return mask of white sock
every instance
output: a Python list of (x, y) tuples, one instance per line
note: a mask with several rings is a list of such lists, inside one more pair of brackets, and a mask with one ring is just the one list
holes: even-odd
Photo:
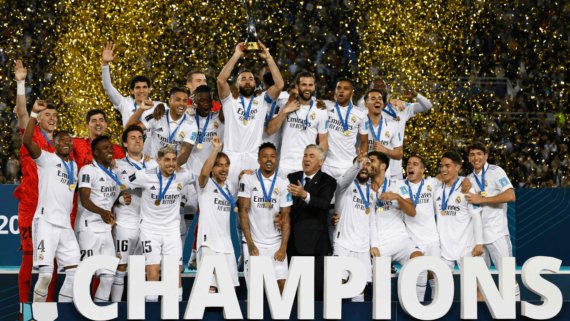
[(48, 287), (51, 281), (53, 272), (53, 266), (44, 266), (39, 268), (39, 276), (34, 289), (33, 302), (45, 302), (47, 297), (48, 291)]
[(417, 280), (416, 287), (417, 295), (419, 302), (423, 302), (424, 300), (426, 289), (427, 280), (428, 274), (427, 270), (423, 270), (419, 275)]
[(116, 271), (115, 277), (113, 283), (111, 291), (111, 301), (114, 302), (121, 302), (122, 297), (124, 288), (124, 280), (126, 273), (125, 271)]
[(364, 294), (363, 294), (356, 296), (351, 299), (352, 302), (364, 302)]
[(520, 300), (521, 302), (520, 292), (520, 288), (518, 283), (516, 283), (515, 286), (515, 301), (519, 302)]
[(435, 279), (430, 279), (429, 282), (429, 284), (431, 288), (431, 299), (432, 301), (435, 297)]
[(183, 288), (179, 288), (179, 302), (183, 301), (182, 300), (183, 294)]
[(214, 290), (209, 290), (209, 293), (216, 293), (216, 291)]
[(59, 295), (58, 302), (72, 302), (73, 300), (72, 286), (73, 284), (74, 276), (76, 269), (77, 268), (73, 268), (65, 270), (66, 276), (66, 277), (63, 284), (61, 289), (60, 290)]
[(100, 282), (100, 283), (97, 290), (95, 294), (94, 302), (108, 302), (109, 300), (110, 294), (114, 279), (114, 275), (103, 274), (99, 276)]
[(158, 302), (158, 295), (148, 295), (145, 297), (146, 301), (147, 302)]

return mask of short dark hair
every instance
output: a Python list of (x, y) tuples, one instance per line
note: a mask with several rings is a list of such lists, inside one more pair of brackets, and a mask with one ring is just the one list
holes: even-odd
[(243, 69), (237, 72), (239, 73), (237, 75), (239, 79), (239, 77), (242, 73), (247, 72), (251, 73), (253, 76), (253, 72), (251, 70), (247, 69)]
[(122, 135), (122, 142), (125, 143), (127, 142), (128, 138), (128, 134), (133, 131), (138, 131), (142, 134), (143, 138), (143, 143), (146, 139), (146, 136), (144, 132), (140, 126), (135, 124), (134, 124), (125, 129), (125, 130)]
[(273, 75), (270, 73), (266, 73), (262, 75), (262, 81), (266, 86), (270, 87), (274, 85), (275, 83), (274, 78), (273, 80)]
[(466, 147), (467, 151), (467, 154), (469, 154), (471, 150), (480, 150), (484, 152), (484, 154), (487, 154), (488, 152), (486, 145), (483, 142), (479, 141), (473, 141), (471, 144)]
[(195, 94), (202, 93), (206, 92), (211, 94), (212, 92), (211, 88), (207, 85), (202, 85), (198, 87), (197, 87), (195, 91)]
[(56, 106), (55, 105), (51, 103), (47, 103), (46, 108), (47, 109), (49, 109), (56, 110)]
[(295, 84), (300, 85), (300, 79), (304, 77), (306, 78), (309, 77), (313, 78), (314, 82), (316, 82), (316, 78), (313, 73), (312, 73), (308, 71), (304, 71), (299, 73), (298, 73), (296, 77), (295, 78)]
[(133, 77), (130, 82), (130, 88), (132, 91), (135, 87), (135, 84), (138, 82), (146, 82), (148, 87), (152, 87), (150, 78), (144, 75), (138, 75), (134, 77)]
[(181, 92), (186, 93), (186, 90), (183, 89), (178, 87), (174, 87), (172, 88), (171, 89), (169, 95), (170, 98), (172, 98), (176, 93)]
[(352, 88), (354, 88), (354, 84), (352, 80), (350, 78), (344, 77), (342, 77), (337, 80), (337, 85), (342, 81), (349, 82), (351, 84)]
[(383, 102), (386, 103), (387, 101), (387, 95), (382, 91), (378, 89), (371, 89), (365, 94), (364, 98), (364, 102), (366, 102), (368, 100), (370, 93), (371, 93), (375, 92), (380, 94), (381, 97)]
[(426, 162), (424, 158), (416, 154), (414, 154), (409, 157), (408, 156), (408, 160), (414, 157), (420, 159), (420, 161), (423, 167), (426, 168), (427, 168), (426, 166)]
[(462, 160), (459, 154), (455, 152), (451, 151), (447, 151), (443, 153), (442, 158), (447, 158), (451, 160), (455, 165), (462, 165)]
[(386, 170), (387, 172), (390, 162), (390, 158), (384, 153), (376, 151), (372, 151), (368, 153), (368, 157), (374, 156), (378, 159), (381, 164), (386, 164)]
[(61, 134), (65, 134), (69, 135), (70, 138), (73, 138), (72, 134), (68, 131), (64, 130), (57, 132), (55, 132), (53, 138), (54, 136), (54, 144), (58, 144), (59, 140), (60, 133)]
[(204, 74), (202, 75), (206, 76), (206, 73), (204, 71), (200, 70), (192, 70), (187, 74), (186, 78), (186, 82), (192, 82), (193, 75), (198, 74)]
[(296, 84), (294, 82), (290, 84), (287, 89), (287, 91), (290, 95), (290, 91), (294, 89), (295, 89)]
[(109, 137), (107, 136), (101, 136), (96, 138), (91, 142), (91, 149), (93, 157), (94, 155), (94, 151), (96, 147), (101, 141), (106, 141), (104, 140), (111, 141)]
[(92, 109), (88, 111), (86, 117), (86, 123), (89, 123), (91, 117), (96, 115), (101, 114), (104, 116), (104, 117), (106, 123), (107, 121), (106, 115), (104, 111), (100, 109)]
[(271, 148), (275, 150), (276, 152), (276, 147), (273, 143), (269, 142), (265, 142), (263, 143), (259, 146), (258, 155), (263, 149), (267, 148)]

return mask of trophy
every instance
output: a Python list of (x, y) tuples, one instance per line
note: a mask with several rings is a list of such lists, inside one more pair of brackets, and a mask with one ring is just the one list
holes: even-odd
[(245, 42), (245, 53), (256, 53), (261, 51), (261, 49), (257, 41), (258, 41), (255, 25), (255, 18), (259, 5), (258, 0), (240, 0), (243, 6), (246, 14), (247, 20), (247, 36)]

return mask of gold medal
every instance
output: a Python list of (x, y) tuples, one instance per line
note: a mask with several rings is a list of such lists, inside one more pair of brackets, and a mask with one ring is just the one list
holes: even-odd
[(76, 186), (75, 184), (70, 184), (69, 187), (70, 190), (73, 191), (75, 190)]
[(396, 118), (393, 119), (396, 121), (400, 121), (400, 117), (399, 116)]
[(123, 183), (120, 187), (121, 190), (125, 190), (126, 189), (126, 185), (124, 184)]
[(347, 136), (350, 134), (349, 130), (345, 130), (347, 131), (344, 131), (344, 135)]
[(382, 207), (380, 207), (376, 210), (380, 213), (382, 213), (384, 210), (384, 208)]
[(238, 206), (234, 207), (234, 212), (236, 212), (237, 214), (238, 210), (238, 207), (236, 207)]
[(246, 119), (244, 119), (243, 123), (244, 125), (248, 125), (248, 120)]
[(158, 200), (154, 200), (156, 201), (154, 202), (156, 206), (159, 206), (161, 203), (162, 202)]
[(173, 146), (172, 143), (169, 143), (168, 146), (171, 147)]
[(482, 197), (484, 197), (488, 194), (487, 193), (486, 191), (482, 191), (481, 194)]
[(366, 208), (365, 213), (368, 214), (370, 213), (370, 209), (368, 208)]
[(200, 143), (198, 143), (197, 146), (198, 149), (202, 149), (202, 144)]
[(269, 208), (271, 204), (270, 202), (266, 202), (265, 204), (267, 208)]
[(442, 216), (445, 216), (446, 214), (445, 210), (443, 210), (440, 212)]

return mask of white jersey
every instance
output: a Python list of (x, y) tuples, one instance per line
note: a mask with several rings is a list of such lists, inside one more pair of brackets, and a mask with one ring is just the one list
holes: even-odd
[[(118, 204), (114, 206), (114, 210), (116, 222), (117, 225), (125, 228), (139, 230), (141, 201), (142, 189), (127, 189), (124, 191), (131, 195), (131, 201), (130, 205)], [(121, 182), (128, 182), (129, 176), (133, 175), (136, 171), (158, 167), (157, 161), (151, 160), (148, 162), (144, 162), (144, 158), (140, 161), (135, 161), (128, 156), (125, 158), (116, 160), (116, 164), (117, 168), (113, 169), (114, 172), (118, 177)]]
[[(224, 125), (219, 118), (219, 111), (217, 112), (210, 112), (208, 124), (204, 134), (204, 126), (206, 125), (207, 117), (202, 117), (197, 114), (191, 118), (196, 122), (196, 116), (199, 117), (199, 125), (197, 128), (197, 134), (192, 152), (184, 168), (198, 176), (201, 171), (202, 167), (210, 155), (214, 148), (211, 141), (214, 136), (220, 136), (220, 140), (223, 142)], [(202, 146), (201, 150), (197, 148), (197, 144), (201, 142)], [(200, 138), (204, 135), (201, 141)]]
[[(469, 204), (465, 198), (465, 194), (461, 193), (462, 182), (457, 184), (455, 190), (449, 195), (451, 187), (445, 186), (446, 201), (448, 199), (445, 211), (445, 215), (441, 214), (444, 189), (444, 185), (441, 183), (434, 193), (435, 201), (434, 205), (437, 213), (437, 225), (440, 238), (441, 256), (447, 260), (458, 260), (465, 253), (466, 249), (471, 250), (476, 245), (473, 226), (472, 215), (481, 213), (481, 206), (474, 204)], [(469, 192), (474, 193), (474, 189), (472, 187)]]
[[(282, 125), (283, 136), (287, 138), (282, 141), (282, 150), (279, 163), (281, 167), (289, 169), (293, 172), (302, 170), (302, 161), (304, 154), (305, 147), (311, 144), (315, 144), (316, 139), (318, 134), (327, 134), (328, 114), (327, 110), (321, 110), (316, 107), (316, 101), (312, 100), (312, 105), (301, 105), (300, 109), (287, 115)], [(306, 120), (306, 129), (303, 128)]]
[[(389, 121), (387, 117), (384, 114), (381, 119), (381, 124), (378, 126), (370, 125), (372, 124), (368, 117), (366, 119), (366, 127), (368, 130), (368, 141), (369, 151), (373, 151), (373, 144), (377, 141), (381, 142), (383, 146), (390, 150), (392, 150), (403, 145), (403, 137), (399, 131), (399, 126), (397, 122)], [(401, 160), (390, 159), (388, 170), (388, 176), (394, 176), (398, 172), (402, 173)]]
[[(140, 225), (141, 231), (151, 234), (172, 235), (180, 233), (180, 203), (183, 187), (187, 185), (195, 183), (195, 176), (190, 172), (183, 170), (173, 173), (172, 176), (167, 178), (161, 173), (159, 178), (159, 167), (138, 171), (131, 175), (126, 183), (127, 187), (131, 189), (142, 188), (141, 205), (141, 221)], [(158, 200), (160, 192), (166, 190), (159, 206), (154, 204)], [(171, 179), (170, 186), (166, 187)]]
[[(273, 103), (275, 103), (275, 105), (271, 119), (277, 116), (287, 103), (289, 96), (288, 92), (281, 92), (279, 98), (272, 103), (268, 105), (264, 121), (264, 129), (266, 128), (266, 124), (268, 124), (267, 118), (269, 117)], [(277, 132), (270, 136), (264, 130), (262, 136), (262, 143), (269, 142), (275, 145), (277, 149), (278, 155), (279, 155), (281, 151), (282, 137), (282, 127)]]
[[(439, 241), (439, 238), (435, 218), (433, 193), (440, 184), (440, 181), (432, 177), (428, 177), (416, 184), (410, 182), (406, 184), (407, 180), (403, 180), (400, 184), (404, 187), (405, 191), (401, 191), (410, 195), (410, 191), (413, 197), (408, 197), (415, 201), (418, 197), (416, 208), (416, 217), (411, 217), (404, 214), (404, 221), (406, 225), (406, 230), (416, 245), (421, 245), (428, 244)], [(418, 190), (421, 184), (422, 188), (418, 195)]]
[[(366, 127), (367, 115), (366, 111), (354, 106), (350, 111), (350, 117), (345, 117), (349, 107), (339, 107), (341, 115), (339, 115), (336, 109), (336, 103), (329, 101), (325, 101), (328, 113), (328, 154), (325, 163), (328, 166), (339, 168), (349, 168), (357, 154), (357, 149), (356, 145), (359, 135), (368, 135), (368, 130)], [(344, 120), (348, 118), (348, 128), (349, 134), (347, 137), (339, 116)]]
[[(509, 235), (507, 214), (508, 206), (507, 202), (498, 204), (482, 204), (483, 244), (488, 244), (493, 242), (502, 236)], [(492, 197), (500, 194), (513, 187), (506, 173), (500, 166), (485, 164), (483, 169), (485, 172), (485, 187), (486, 197)], [(473, 172), (467, 176), (476, 192), (479, 193), (481, 190), (476, 181)], [(478, 180), (482, 183), (482, 170), (477, 176)]]
[[(335, 193), (335, 212), (339, 214), (339, 221), (334, 231), (333, 238), (334, 244), (338, 244), (348, 250), (355, 252), (366, 252), (370, 250), (371, 244), (371, 228), (375, 223), (372, 211), (376, 198), (375, 194), (369, 185), (357, 185), (354, 181), (360, 170), (362, 163), (355, 162), (337, 182), (337, 187)], [(366, 214), (366, 203), (368, 204), (370, 213)], [(360, 192), (357, 188), (360, 187)]]
[(75, 162), (70, 160), (64, 164), (64, 160), (55, 154), (42, 150), (40, 155), (37, 159), (33, 159), (38, 168), (38, 188), (39, 196), (36, 210), (34, 218), (41, 218), (55, 225), (65, 228), (71, 228), (70, 220), (70, 216), (73, 206), (74, 190), (69, 190), (70, 183), (67, 169), (72, 172), (73, 184), (77, 185), (77, 176), (78, 168)]
[[(111, 211), (114, 203), (118, 197), (121, 190), (115, 180), (100, 168), (94, 158), (92, 164), (83, 166), (79, 173), (79, 188), (91, 188), (90, 200), (98, 207), (106, 211)], [(111, 231), (111, 225), (104, 222), (101, 215), (92, 212), (84, 208), (81, 201), (81, 196), (78, 199), (78, 220), (76, 220), (76, 231), (81, 231), (104, 232)]]
[[(281, 233), (274, 223), (276, 213), (280, 212), (282, 208), (289, 207), (293, 205), (292, 195), (288, 192), (287, 187), (289, 183), (288, 179), (281, 176), (276, 173), (268, 179), (261, 175), (264, 184), (265, 190), (271, 198), (271, 203), (270, 208), (267, 208), (263, 190), (259, 179), (260, 177), (259, 171), (255, 171), (253, 175), (243, 175), (241, 181), (238, 196), (241, 198), (246, 198), (251, 199), (249, 215), (249, 222), (252, 239), (257, 247), (271, 247), (280, 244), (282, 237)], [(274, 179), (277, 180), (272, 191), (270, 190)]]
[(241, 98), (235, 99), (230, 95), (221, 101), (225, 119), (224, 142), (225, 143), (224, 150), (229, 155), (234, 153), (239, 154), (249, 154), (253, 159), (257, 159), (258, 149), (262, 142), (262, 136), (266, 114), (268, 109), (273, 101), (266, 92), (254, 98), (253, 96), (247, 125), (244, 124), (244, 115), (250, 103), (251, 99), (244, 99), (245, 107), (242, 103)]
[(147, 129), (153, 130), (153, 134), (148, 138), (148, 144), (151, 145), (151, 151), (148, 155), (154, 158), (158, 158), (158, 150), (162, 147), (168, 145), (170, 136), (172, 135), (172, 144), (179, 153), (183, 142), (187, 142), (194, 145), (197, 135), (197, 126), (194, 120), (185, 113), (179, 120), (175, 121), (170, 117), (170, 112), (167, 112), (159, 121), (155, 120), (152, 114), (142, 119), (142, 122)]
[[(378, 244), (382, 245), (387, 243), (396, 238), (403, 236), (408, 236), (404, 222), (404, 217), (405, 215), (398, 201), (392, 200), (382, 203), (383, 212), (378, 211), (380, 205), (377, 200), (374, 204), (374, 211), (376, 226), (376, 236), (378, 239)], [(384, 183), (380, 187), (376, 197), (380, 196), (383, 192), (390, 192), (398, 194), (404, 199), (410, 199), (408, 193), (402, 193), (405, 191), (400, 187), (404, 186), (401, 181), (386, 179), (385, 181), (387, 186), (384, 191)]]
[[(135, 100), (130, 95), (129, 97), (123, 96), (113, 87), (109, 70), (109, 66), (102, 66), (102, 76), (103, 86), (113, 105), (113, 107), (119, 111), (122, 117), (123, 127), (125, 127), (128, 121), (140, 106), (137, 106)], [(159, 101), (153, 101), (154, 106), (150, 109), (142, 112), (141, 120), (153, 113), (157, 105), (161, 104), (168, 105)], [(144, 154), (150, 155), (151, 149), (150, 144), (145, 144), (143, 151)], [(144, 132), (148, 138), (152, 135), (152, 131), (148, 129)]]
[[(234, 249), (232, 244), (230, 224), (230, 219), (232, 208), (236, 205), (232, 205), (224, 196), (220, 190), (213, 181), (211, 177), (204, 188), (200, 188), (199, 183), (195, 182), (198, 195), (198, 201), (200, 205), (200, 224), (198, 225), (197, 242), (197, 249), (205, 245), (217, 253), (233, 253)], [(237, 204), (237, 189), (226, 184), (219, 185), (227, 196), (231, 196)]]

